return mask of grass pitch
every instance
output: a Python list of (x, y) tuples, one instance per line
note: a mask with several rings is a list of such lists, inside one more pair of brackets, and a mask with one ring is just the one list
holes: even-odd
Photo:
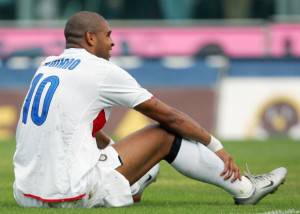
[(164, 162), (161, 165), (161, 171), (156, 183), (152, 184), (144, 193), (142, 203), (126, 208), (104, 208), (82, 209), (52, 209), (22, 208), (18, 207), (13, 198), (12, 191), (13, 174), (12, 161), (12, 157), (16, 143), (12, 140), (10, 141), (0, 142), (0, 213), (20, 213), (24, 214), (41, 213), (61, 213), (68, 214), (73, 213), (80, 214), (99, 213), (103, 212), (108, 213), (128, 213), (132, 214), (137, 213), (181, 213), (264, 213), (268, 214), (291, 213), (300, 213), (300, 142), (284, 139), (279, 140), (259, 141), (227, 142), (223, 143), (227, 149), (233, 156), (242, 169), (246, 169), (244, 168), (246, 162), (253, 173), (262, 173), (273, 169), (280, 166), (284, 166), (288, 168), (288, 175), (285, 184), (281, 186), (276, 193), (265, 198), (257, 205), (241, 206), (234, 205), (231, 197), (222, 190), (213, 186), (198, 182), (184, 177)]

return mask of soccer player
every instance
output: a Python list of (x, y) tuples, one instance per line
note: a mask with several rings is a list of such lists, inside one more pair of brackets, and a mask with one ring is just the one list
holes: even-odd
[[(16, 135), (17, 146), (14, 156), (14, 166), (15, 180), (13, 189), (15, 199), (20, 206), (29, 207), (114, 207), (127, 206), (133, 204), (132, 191), (130, 186), (134, 184), (154, 166), (163, 159), (170, 163), (176, 170), (191, 178), (218, 186), (228, 192), (234, 199), (236, 204), (254, 204), (269, 193), (274, 192), (284, 180), (287, 172), (285, 168), (278, 168), (269, 173), (257, 176), (249, 174), (243, 176), (231, 156), (223, 147), (220, 141), (210, 134), (195, 121), (183, 112), (169, 106), (155, 97), (148, 91), (142, 87), (124, 70), (108, 61), (113, 44), (111, 37), (112, 32), (106, 20), (101, 16), (95, 13), (83, 11), (75, 14), (67, 21), (64, 31), (66, 42), (66, 48), (61, 55), (48, 57), (41, 65), (34, 76), (22, 107)], [(101, 129), (109, 117), (111, 110), (115, 106), (123, 106), (134, 109), (158, 122), (159, 125), (150, 126), (136, 132), (121, 140), (116, 144), (107, 146), (101, 150), (97, 148), (95, 136), (101, 140)], [(102, 143), (108, 144), (110, 140), (102, 136)]]

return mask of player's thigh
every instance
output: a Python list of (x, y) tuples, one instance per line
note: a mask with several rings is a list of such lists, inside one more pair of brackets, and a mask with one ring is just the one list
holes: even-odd
[(127, 178), (132, 185), (136, 181), (142, 176), (151, 168), (168, 154), (172, 145), (174, 139), (174, 135), (166, 131), (159, 126), (150, 126), (134, 133), (123, 139), (113, 146), (119, 154), (124, 164), (116, 169)]

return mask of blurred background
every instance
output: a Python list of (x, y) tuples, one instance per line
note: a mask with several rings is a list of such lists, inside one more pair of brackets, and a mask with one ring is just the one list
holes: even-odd
[[(59, 54), (65, 47), (63, 28), (67, 18), (77, 11), (86, 10), (98, 12), (108, 19), (113, 30), (112, 37), (115, 43), (112, 61), (124, 68), (157, 97), (189, 114), (207, 129), (223, 139), (263, 139), (276, 137), (287, 137), (300, 140), (300, 0), (292, 0), (147, 0), (0, 0), (0, 140), (14, 137), (20, 108), (35, 70), (46, 56)], [(133, 111), (117, 108), (105, 128), (107, 132), (118, 138), (122, 137), (133, 131), (150, 123), (148, 119)]]

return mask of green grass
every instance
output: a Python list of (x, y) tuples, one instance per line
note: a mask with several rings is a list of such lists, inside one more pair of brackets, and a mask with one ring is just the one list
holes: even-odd
[(231, 197), (221, 189), (186, 178), (178, 173), (165, 163), (161, 163), (161, 171), (157, 181), (146, 190), (143, 196), (143, 202), (134, 206), (125, 208), (104, 208), (82, 209), (70, 209), (66, 210), (60, 209), (38, 209), (36, 208), (26, 209), (18, 207), (13, 198), (12, 191), (13, 174), (12, 165), (12, 157), (15, 146), (14, 141), (0, 142), (0, 213), (21, 213), (25, 214), (38, 213), (84, 213), (84, 214), (105, 212), (106, 213), (128, 213), (132, 214), (137, 213), (181, 213), (261, 213), (274, 211), (272, 213), (300, 213), (300, 142), (297, 142), (285, 139), (280, 140), (258, 141), (228, 142), (224, 143), (226, 148), (235, 158), (243, 170), (246, 162), (254, 173), (262, 173), (279, 166), (284, 166), (288, 168), (288, 174), (286, 182), (275, 194), (269, 196), (261, 201), (258, 205), (252, 206), (235, 206)]

